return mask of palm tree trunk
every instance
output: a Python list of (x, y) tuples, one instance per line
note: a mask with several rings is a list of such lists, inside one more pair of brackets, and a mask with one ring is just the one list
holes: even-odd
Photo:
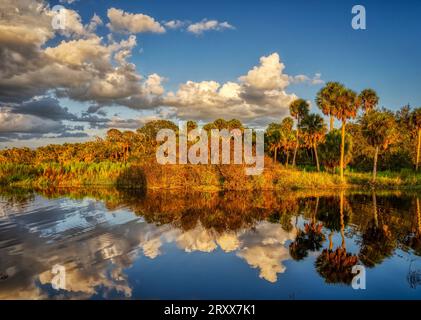
[(374, 191), (372, 196), (373, 200), (373, 208), (374, 218), (375, 226), (377, 229), (378, 225), (378, 221), (377, 206), (377, 201), (375, 192)]
[(373, 171), (373, 175), (372, 182), (374, 183), (376, 182), (377, 168), (378, 155), (379, 151), (379, 147), (377, 146), (376, 145), (374, 159)]
[(313, 217), (312, 221), (315, 225), (316, 223), (316, 219), (318, 211), (319, 203), (319, 197), (316, 198), (316, 203)]
[(289, 161), (289, 150), (287, 150), (286, 153), (286, 167), (288, 167)]
[(274, 155), (274, 161), (276, 165), (277, 162), (277, 149), (275, 146)]
[(342, 240), (341, 247), (346, 250), (346, 246), (344, 232), (345, 225), (344, 224), (344, 191), (341, 191), (340, 196), (340, 216), (341, 234)]
[(334, 119), (333, 115), (330, 115), (330, 130), (331, 132), (334, 128)]
[(317, 171), (320, 172), (319, 160), (318, 157), (317, 148), (316, 144), (313, 144), (314, 153), (316, 161), (316, 163)]
[(341, 147), (340, 164), (340, 177), (342, 182), (344, 182), (344, 161), (345, 143), (345, 128), (346, 124), (344, 120), (342, 123), (341, 143)]
[(295, 166), (296, 164), (296, 156), (299, 146), (299, 130), (297, 125), (296, 141), (295, 149), (294, 152), (293, 157), (292, 166)]
[(333, 247), (333, 240), (332, 242), (333, 231), (331, 231), (328, 237), (329, 241), (329, 251), (332, 251)]
[(416, 166), (416, 171), (418, 171), (420, 157), (421, 145), (421, 127), (418, 131), (418, 142), (417, 149)]
[(417, 205), (417, 222), (418, 228), (418, 232), (421, 236), (421, 214), (420, 201), (418, 197), (417, 197), (416, 201)]

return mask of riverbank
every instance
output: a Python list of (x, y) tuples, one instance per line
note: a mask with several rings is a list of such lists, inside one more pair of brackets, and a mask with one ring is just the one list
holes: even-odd
[(6, 186), (27, 187), (42, 189), (52, 187), (114, 186), (123, 188), (144, 189), (183, 189), (207, 191), (232, 190), (291, 190), (314, 189), (370, 188), (385, 189), (408, 189), (421, 190), (421, 174), (413, 171), (391, 172), (379, 172), (376, 183), (372, 183), (371, 173), (345, 171), (345, 183), (342, 183), (338, 175), (333, 173), (308, 171), (300, 168), (293, 169), (269, 163), (261, 175), (253, 176), (247, 176), (244, 172), (245, 167), (240, 165), (160, 165), (152, 162), (140, 164), (104, 161), (90, 164), (80, 162), (61, 165), (57, 163), (53, 163), (38, 165), (4, 164), (0, 165), (0, 185)]

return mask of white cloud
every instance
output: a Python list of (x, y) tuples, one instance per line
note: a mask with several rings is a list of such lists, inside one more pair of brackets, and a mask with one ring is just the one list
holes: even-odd
[(289, 77), (290, 82), (296, 84), (301, 84), (318, 85), (323, 84), (326, 82), (325, 81), (321, 79), (321, 73), (316, 73), (311, 79), (309, 76), (301, 74), (300, 75), (292, 76)]
[(268, 90), (283, 89), (288, 86), (289, 83), (288, 76), (282, 73), (285, 67), (285, 65), (280, 61), (280, 57), (276, 52), (268, 56), (264, 56), (260, 58), (260, 65), (255, 67), (247, 73), (247, 75), (240, 77), (240, 81), (244, 82), (248, 86), (260, 90)]
[(153, 18), (147, 15), (143, 14), (136, 14), (125, 12), (122, 10), (114, 8), (110, 8), (107, 12), (107, 15), (110, 21), (107, 25), (112, 32), (128, 33), (126, 32), (135, 33), (151, 32), (154, 33), (164, 33), (165, 29), (160, 23)]
[[(109, 37), (107, 42), (102, 38), (93, 33), (96, 27), (102, 23), (100, 16), (94, 15), (88, 24), (84, 26), (78, 14), (71, 10), (65, 11), (72, 17), (66, 20), (66, 28), (63, 35), (72, 38), (63, 40), (54, 46), (46, 47), (46, 42), (55, 36), (51, 26), (52, 13), (47, 6), (41, 6), (34, 7), (29, 0), (21, 0), (17, 2), (10, 0), (5, 0), (4, 11), (4, 18), (0, 22), (0, 81), (0, 102), (20, 102), (28, 100), (37, 95), (43, 95), (50, 92), (79, 101), (91, 101), (101, 105), (110, 105), (117, 104), (140, 108), (148, 108), (156, 105), (154, 94), (164, 91), (159, 83), (161, 77), (154, 75), (144, 81), (144, 77), (137, 73), (135, 65), (127, 62), (136, 44), (136, 37), (132, 35), (118, 42)], [(16, 16), (16, 5), (20, 13)]]
[(179, 29), (185, 26), (187, 22), (179, 20), (172, 20), (170, 21), (164, 22), (165, 27), (169, 28), (170, 29)]
[(221, 31), (227, 29), (234, 29), (236, 28), (227, 22), (220, 22), (216, 20), (211, 20), (203, 19), (202, 21), (195, 23), (191, 24), (187, 27), (187, 31), (193, 33), (197, 35), (199, 35), (207, 31), (213, 30), (217, 31)]
[(198, 82), (188, 81), (180, 86), (176, 92), (169, 92), (163, 99), (163, 104), (177, 108), (177, 115), (182, 118), (202, 120), (212, 120), (220, 117), (229, 119), (233, 118), (237, 118), (248, 123), (268, 122), (276, 120), (288, 113), (290, 102), (297, 98), (296, 95), (286, 93), (285, 89), (289, 84), (289, 76), (283, 73), (284, 65), (281, 61), (277, 52), (260, 59), (260, 64), (249, 71), (246, 75), (239, 77), (238, 82), (229, 82), (222, 84), (215, 81), (206, 81)]
[(101, 25), (103, 25), (103, 22), (101, 18), (95, 13), (94, 14), (92, 18), (91, 18), (90, 22), (86, 27), (89, 33), (94, 32), (95, 32), (96, 28)]

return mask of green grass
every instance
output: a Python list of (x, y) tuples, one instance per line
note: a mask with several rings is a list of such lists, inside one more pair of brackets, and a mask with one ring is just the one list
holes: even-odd
[(347, 183), (353, 185), (371, 186), (379, 188), (421, 188), (421, 173), (416, 173), (413, 171), (408, 170), (404, 170), (400, 172), (384, 171), (378, 172), (375, 184), (372, 181), (372, 173), (364, 173), (350, 172), (346, 173)]
[(118, 179), (129, 166), (128, 164), (105, 161), (98, 163), (87, 163), (79, 162), (61, 165), (57, 163), (46, 163), (35, 166), (15, 164), (6, 164), (0, 165), (0, 185), (8, 185), (42, 187), (56, 186), (57, 187), (73, 187), (93, 185), (114, 185)]

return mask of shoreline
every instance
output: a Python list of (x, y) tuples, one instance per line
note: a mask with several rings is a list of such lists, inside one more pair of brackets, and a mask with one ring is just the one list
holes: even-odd
[(256, 190), (267, 191), (324, 190), (394, 190), (417, 191), (421, 190), (421, 173), (407, 170), (399, 172), (383, 171), (378, 173), (376, 183), (373, 185), (371, 173), (346, 171), (344, 184), (340, 179), (339, 175), (334, 172), (323, 172), (310, 171), (306, 168), (287, 168), (281, 165), (268, 162), (262, 174), (253, 176), (244, 174), (244, 165), (161, 165), (150, 161), (141, 163), (130, 162), (126, 163), (105, 161), (96, 163), (73, 162), (68, 164), (52, 163), (44, 163), (39, 165), (7, 164), (0, 165), (0, 185), (21, 188), (46, 189), (50, 188), (101, 187), (114, 187), (123, 189), (168, 190), (223, 191), (252, 191)]

